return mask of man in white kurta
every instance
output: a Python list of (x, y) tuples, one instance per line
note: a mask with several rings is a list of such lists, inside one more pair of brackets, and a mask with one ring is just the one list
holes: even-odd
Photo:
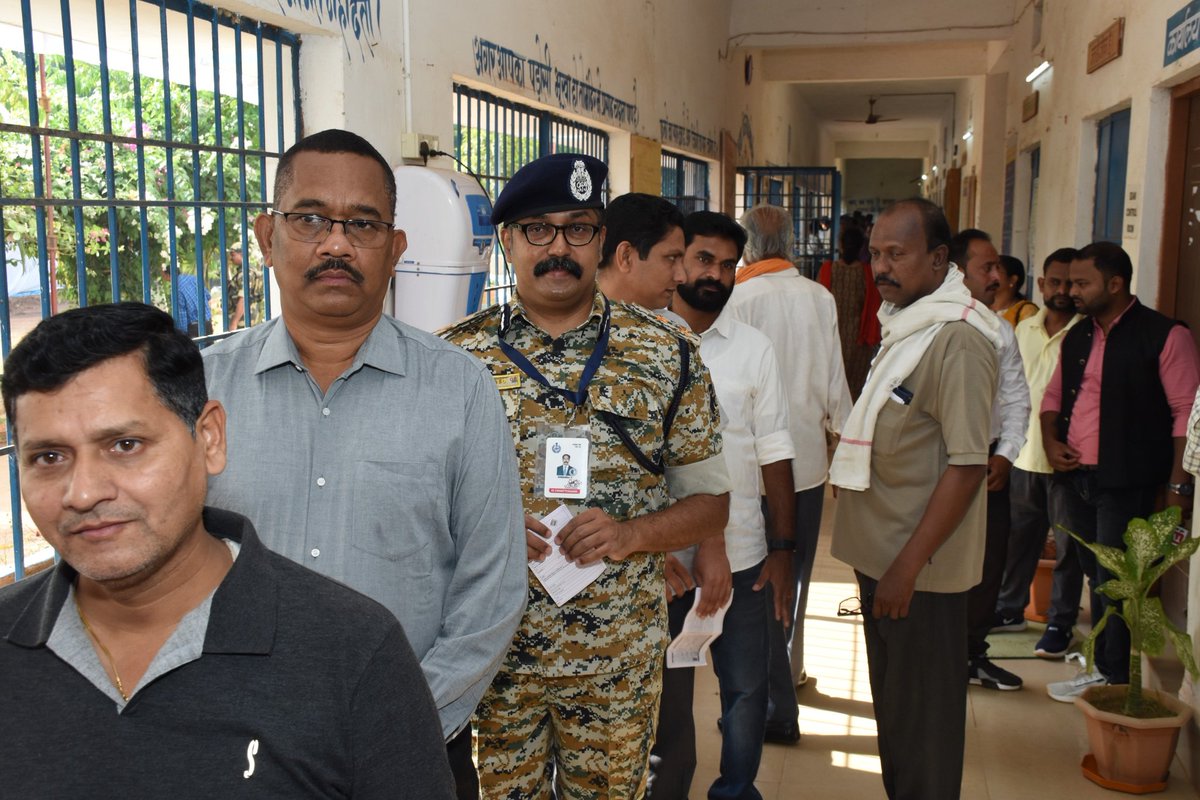
[(775, 349), (787, 395), (791, 435), (796, 456), (793, 461), (795, 550), (794, 571), (797, 588), (790, 639), (781, 623), (772, 625), (770, 708), (767, 741), (794, 742), (799, 736), (795, 688), (805, 682), (803, 631), (811, 573), (820, 526), (827, 468), (827, 434), (839, 434), (852, 406), (842, 360), (835, 302), (831, 293), (819, 284), (800, 275), (789, 260), (794, 238), (790, 213), (776, 206), (757, 206), (746, 213), (741, 221), (748, 234), (743, 266), (738, 270), (735, 288), (728, 305), (728, 314), (766, 334)]

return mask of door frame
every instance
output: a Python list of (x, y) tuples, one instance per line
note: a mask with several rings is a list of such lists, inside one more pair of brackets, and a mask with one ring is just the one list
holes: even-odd
[(1184, 189), (1186, 179), (1185, 170), (1189, 118), (1188, 107), (1194, 96), (1200, 94), (1200, 76), (1172, 88), (1168, 128), (1168, 143), (1166, 159), (1165, 193), (1159, 261), (1162, 266), (1159, 278), (1155, 307), (1170, 316), (1174, 316), (1177, 294), (1179, 265), (1177, 260), (1182, 232), (1181, 220)]

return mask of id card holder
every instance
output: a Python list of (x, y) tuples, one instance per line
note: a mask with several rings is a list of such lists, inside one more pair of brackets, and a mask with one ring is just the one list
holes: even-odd
[(587, 499), (589, 484), (589, 453), (590, 443), (587, 438), (567, 436), (550, 436), (546, 438), (543, 479), (544, 496), (562, 501)]

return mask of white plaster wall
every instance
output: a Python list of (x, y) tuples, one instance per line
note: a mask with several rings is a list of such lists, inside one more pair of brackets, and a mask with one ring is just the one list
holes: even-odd
[[(1167, 18), (1187, 5), (1180, 0), (1089, 0), (1089, 2), (1047, 2), (1043, 23), (1042, 49), (1034, 50), (1029, 19), (1024, 19), (1016, 26), (1012, 40), (1012, 74), (1008, 94), (1008, 132), (1015, 137), (1018, 154), (1041, 144), (1041, 161), (1038, 218), (1030, 250), (1037, 265), (1051, 250), (1065, 245), (1082, 246), (1090, 241), (1095, 181), (1096, 121), (1117, 110), (1131, 108), (1129, 156), (1126, 178), (1126, 209), (1135, 208), (1137, 216), (1126, 219), (1134, 231), (1125, 233), (1121, 243), (1134, 259), (1134, 291), (1153, 304), (1158, 288), (1170, 86), (1200, 74), (1200, 52), (1193, 52), (1168, 67), (1162, 67)], [(1123, 55), (1090, 75), (1086, 73), (1088, 42), (1120, 16), (1125, 18)], [(1038, 116), (1027, 122), (1021, 122), (1021, 101), (1034, 89), (1040, 91)], [(1023, 79), (1044, 57), (1054, 66), (1030, 85)], [(1018, 197), (1029, 192), (1027, 163), (1018, 176)]]
[[(308, 0), (234, 0), (220, 5), (302, 33), (301, 77), (305, 131), (334, 126), (350, 128), (372, 140), (390, 161), (400, 161), (400, 135), (407, 130), (438, 136), (441, 149), (453, 148), (452, 87), (456, 80), (574, 118), (610, 132), (613, 189), (628, 187), (628, 133), (661, 140), (660, 120), (665, 119), (719, 145), (721, 129), (728, 128), (736, 134), (741, 124), (740, 105), (726, 96), (731, 89), (740, 93), (741, 57), (727, 47), (730, 0), (616, 0), (601, 4), (564, 4), (547, 0), (516, 0), (504, 3), (464, 2), (450, 4), (436, 0), (385, 0), (371, 35), (347, 30), (320, 14), (324, 4)], [(634, 107), (623, 116), (595, 112), (556, 91), (556, 84), (536, 88), (527, 63), (520, 78), (478, 59), (477, 39), (490, 42), (520, 56), (551, 65), (552, 73), (576, 79)], [(785, 93), (758, 81), (762, 93), (771, 95), (777, 102), (757, 105), (766, 127), (780, 122), (782, 129), (762, 133), (770, 151), (785, 159), (789, 145), (785, 117), (761, 111), (765, 106), (787, 107)], [(405, 97), (404, 13), (407, 6), (412, 96)], [(712, 159), (718, 155), (704, 144), (697, 148), (666, 141), (667, 148)], [(794, 148), (804, 148), (804, 135), (793, 133)]]
[[(985, 2), (965, 3), (960, 0), (806, 0), (802, 2), (780, 2), (776, 0), (740, 0), (734, 5), (730, 33), (735, 37), (779, 44), (818, 44), (853, 41), (888, 42), (932, 41), (969, 38), (984, 39), (1005, 35), (1018, 4), (1017, 0), (989, 0)], [(1027, 0), (1018, 0), (1022, 7)]]

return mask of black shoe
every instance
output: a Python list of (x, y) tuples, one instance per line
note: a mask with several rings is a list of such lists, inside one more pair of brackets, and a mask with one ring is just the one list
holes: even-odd
[(765, 730), (763, 742), (772, 744), (791, 745), (800, 741), (801, 735), (798, 726), (787, 727), (768, 724)]
[(1021, 689), (1023, 684), (1022, 679), (1018, 676), (998, 666), (984, 656), (977, 656), (969, 660), (968, 678), (970, 684), (980, 685), (987, 688), (1005, 691), (1012, 691)]
[(1009, 617), (999, 612), (995, 612), (989, 633), (1014, 632), (1020, 632), (1025, 630), (1027, 626), (1026, 621), (1022, 615), (1018, 615)]

